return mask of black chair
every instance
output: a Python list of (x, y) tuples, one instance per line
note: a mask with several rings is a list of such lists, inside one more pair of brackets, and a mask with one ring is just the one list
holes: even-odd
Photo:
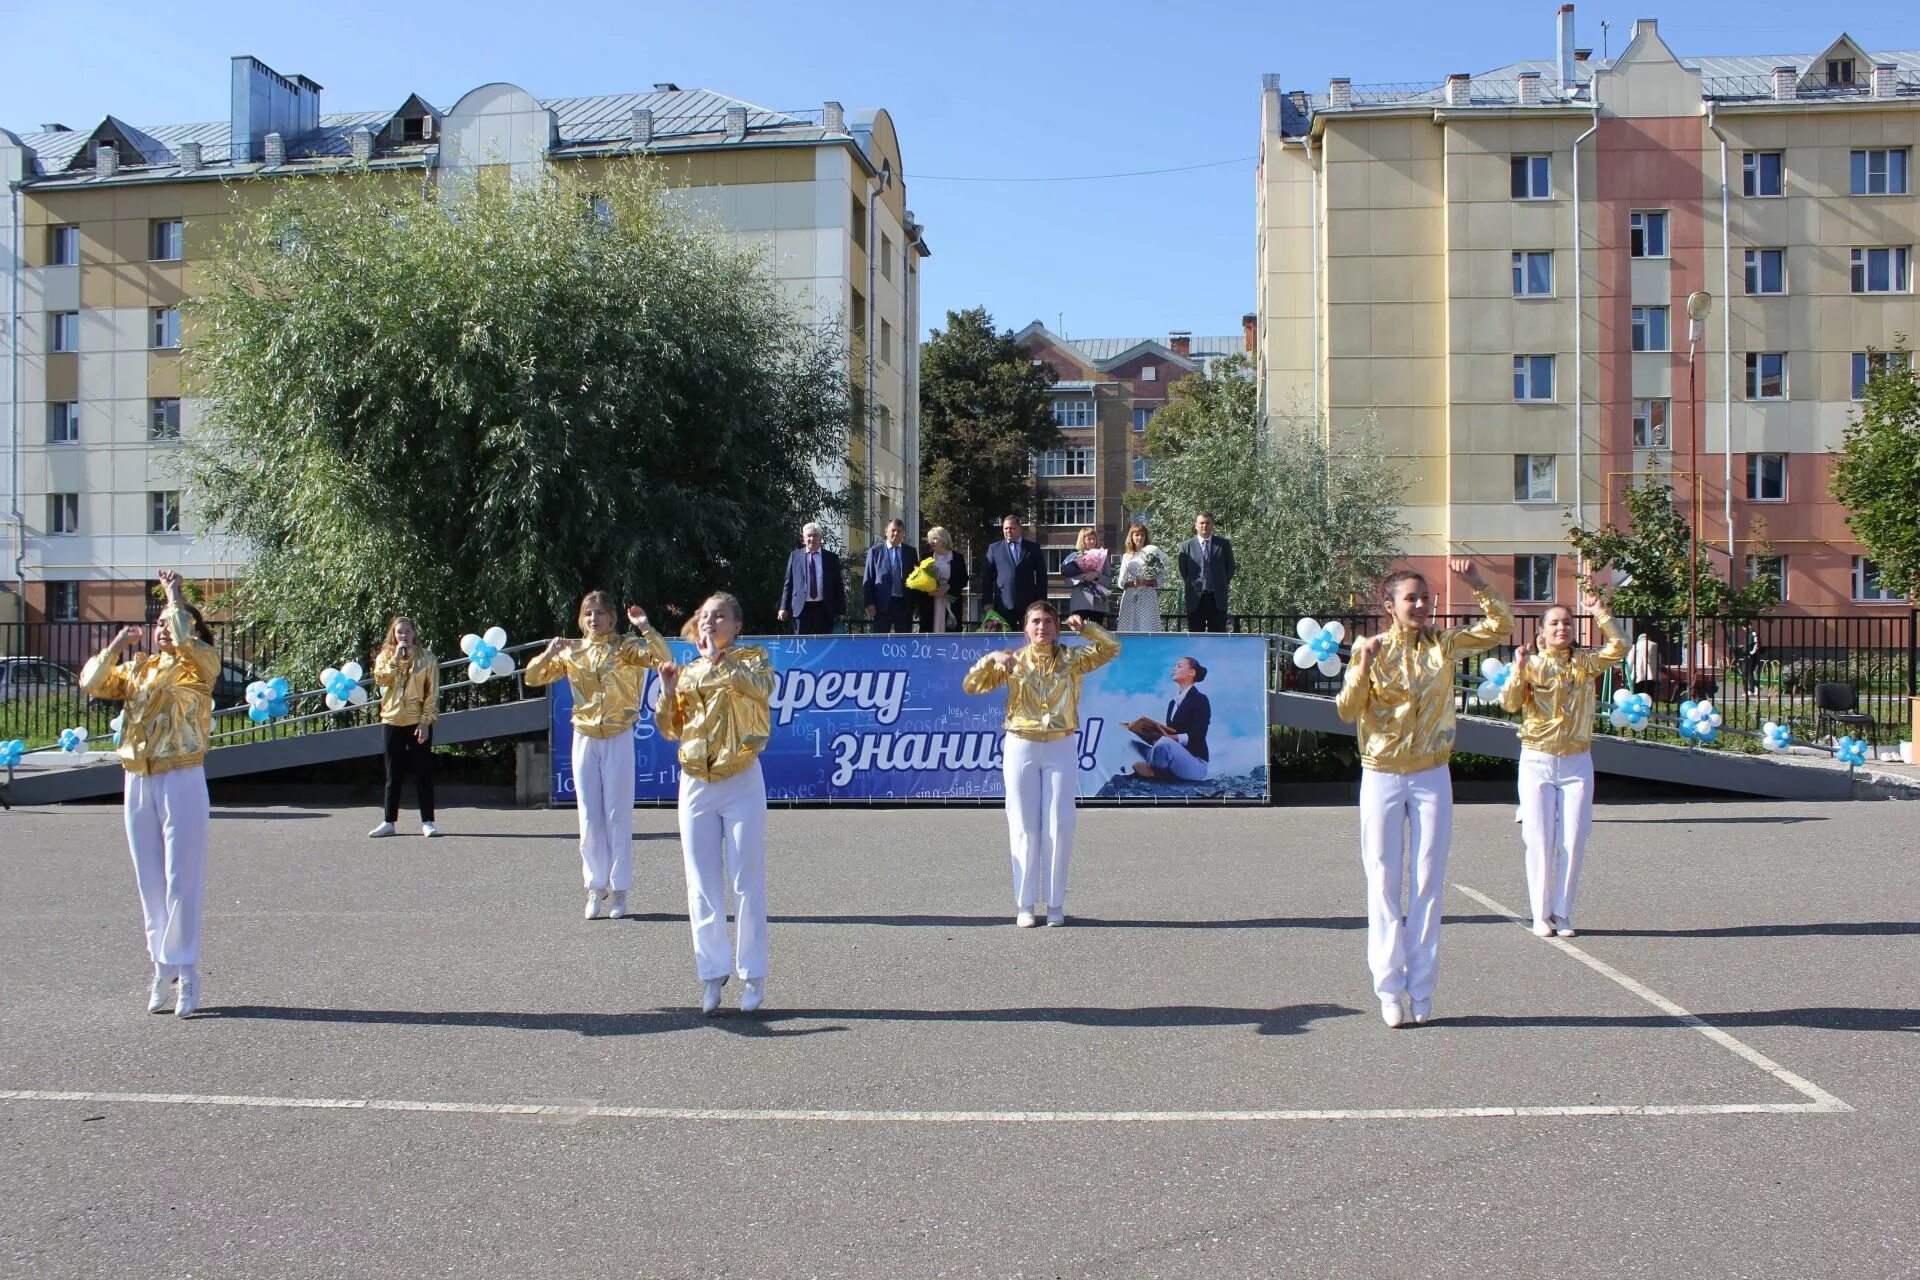
[(1815, 733), (1816, 740), (1832, 726), (1842, 726), (1852, 729), (1864, 729), (1867, 740), (1877, 754), (1876, 723), (1874, 717), (1858, 712), (1858, 692), (1852, 684), (1835, 682), (1816, 684), (1814, 699), (1817, 715)]

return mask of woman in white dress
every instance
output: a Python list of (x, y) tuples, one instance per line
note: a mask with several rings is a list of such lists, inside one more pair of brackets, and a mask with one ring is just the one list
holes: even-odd
[(1123, 592), (1116, 627), (1121, 632), (1162, 632), (1158, 584), (1161, 574), (1165, 572), (1165, 557), (1159, 548), (1151, 543), (1149, 531), (1143, 523), (1135, 522), (1129, 526), (1117, 581)]

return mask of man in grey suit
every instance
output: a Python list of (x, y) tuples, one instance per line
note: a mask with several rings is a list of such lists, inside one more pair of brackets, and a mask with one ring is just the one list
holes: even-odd
[(1230, 540), (1214, 535), (1214, 521), (1210, 511), (1197, 514), (1194, 525), (1196, 536), (1182, 544), (1179, 553), (1179, 570), (1185, 589), (1189, 632), (1225, 632), (1227, 628), (1229, 588), (1235, 568)]

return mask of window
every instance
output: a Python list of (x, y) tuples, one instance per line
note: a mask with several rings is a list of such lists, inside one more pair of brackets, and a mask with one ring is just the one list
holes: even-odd
[(1066, 477), (1090, 477), (1095, 475), (1095, 450), (1089, 446), (1041, 452), (1034, 457), (1034, 475), (1047, 478)]
[(154, 220), (150, 225), (150, 258), (154, 261), (177, 261), (183, 257), (183, 221), (176, 219)]
[(1881, 585), (1879, 568), (1868, 557), (1856, 556), (1852, 560), (1852, 598), (1857, 602), (1904, 602), (1904, 598), (1891, 588)]
[(1553, 254), (1549, 251), (1526, 251), (1512, 253), (1512, 289), (1514, 297), (1552, 296), (1553, 292)]
[(883, 233), (881, 242), (880, 271), (882, 278), (891, 281), (893, 277), (893, 266), (894, 246), (890, 236)]
[(47, 440), (49, 444), (69, 444), (79, 442), (79, 402), (55, 402), (48, 405), (48, 427)]
[(1783, 195), (1784, 158), (1782, 152), (1744, 152), (1742, 164), (1743, 195), (1749, 197), (1778, 197)]
[(53, 535), (67, 535), (77, 533), (79, 524), (79, 493), (49, 493), (47, 497), (47, 532)]
[(56, 312), (49, 315), (49, 342), (48, 349), (50, 353), (70, 353), (78, 350), (78, 312)]
[(168, 534), (180, 532), (180, 491), (150, 491), (150, 534)]
[(882, 363), (892, 364), (893, 331), (889, 321), (882, 319), (881, 324), (881, 355)]
[(1786, 455), (1781, 453), (1758, 453), (1749, 455), (1747, 461), (1747, 497), (1748, 501), (1777, 502), (1786, 500)]
[(1072, 525), (1085, 526), (1095, 523), (1096, 500), (1092, 498), (1075, 498), (1071, 499), (1044, 499), (1041, 504), (1041, 523), (1048, 525)]
[(1525, 503), (1551, 502), (1555, 499), (1556, 455), (1514, 455), (1514, 501)]
[(79, 261), (79, 228), (75, 225), (57, 225), (48, 228), (48, 266), (66, 266), (77, 265)]
[(1776, 600), (1782, 602), (1788, 601), (1788, 586), (1787, 557), (1776, 555), (1764, 556), (1748, 556), (1747, 561), (1748, 581), (1755, 582), (1771, 578), (1777, 585)]
[(890, 449), (894, 448), (893, 439), (892, 413), (889, 406), (883, 404), (878, 407), (875, 415), (877, 444), (880, 449)]
[(431, 135), (431, 117), (422, 115), (402, 117), (402, 143), (415, 143), (427, 141)]
[(1551, 172), (1551, 156), (1542, 154), (1514, 155), (1510, 159), (1511, 177), (1511, 194), (1513, 199), (1549, 199), (1552, 195)]
[(1134, 458), (1132, 466), (1132, 476), (1135, 484), (1151, 484), (1150, 473), (1150, 460), (1146, 458)]
[(1851, 399), (1857, 401), (1864, 399), (1866, 386), (1873, 378), (1889, 370), (1911, 371), (1911, 352), (1852, 352), (1852, 382)]
[(1554, 598), (1556, 556), (1552, 554), (1520, 555), (1514, 557), (1515, 601), (1528, 603), (1551, 602)]
[(1670, 351), (1669, 332), (1669, 308), (1664, 306), (1652, 307), (1634, 307), (1631, 311), (1631, 332), (1632, 350), (1639, 352)]
[(150, 398), (149, 440), (178, 439), (180, 435), (181, 413), (181, 401), (177, 398)]
[(852, 226), (852, 238), (854, 243), (864, 251), (867, 246), (867, 205), (855, 194), (851, 199), (851, 207), (850, 214)]
[(1746, 395), (1748, 399), (1787, 399), (1786, 353), (1750, 353), (1746, 353)]
[(1092, 400), (1066, 400), (1056, 399), (1053, 403), (1053, 415), (1056, 426), (1063, 428), (1091, 427), (1095, 425), (1095, 406)]
[(1854, 293), (1875, 293), (1908, 292), (1910, 250), (1905, 247), (1891, 248), (1855, 248), (1851, 250), (1851, 288)]
[(851, 291), (850, 322), (850, 332), (852, 337), (861, 343), (865, 342), (867, 334), (867, 300), (861, 292), (856, 289)]
[(1152, 382), (1157, 381), (1157, 366), (1151, 365), (1144, 365), (1140, 371), (1139, 376), (1139, 381)]
[(1550, 355), (1515, 355), (1513, 362), (1514, 400), (1519, 401), (1551, 401), (1553, 397), (1553, 371), (1554, 357)]
[(1854, 195), (1909, 194), (1909, 152), (1906, 148), (1853, 150), (1850, 155), (1850, 192)]
[(1855, 82), (1855, 61), (1849, 57), (1845, 59), (1828, 59), (1826, 65), (1826, 83), (1830, 86), (1852, 86)]
[(1636, 258), (1663, 258), (1668, 256), (1668, 239), (1667, 235), (1668, 211), (1632, 211), (1629, 222), (1630, 256)]
[(600, 226), (610, 226), (614, 220), (614, 213), (611, 203), (603, 194), (593, 193), (588, 196), (588, 207), (589, 217)]
[(79, 583), (72, 581), (47, 582), (47, 611), (49, 620), (57, 622), (74, 622), (79, 620)]
[(1671, 403), (1668, 398), (1634, 400), (1632, 421), (1633, 440), (1635, 448), (1660, 449), (1669, 448)]
[(1069, 556), (1075, 554), (1075, 547), (1045, 547), (1043, 549), (1048, 579), (1056, 578), (1061, 574), (1065, 559)]
[(153, 308), (151, 314), (151, 346), (155, 349), (173, 349), (180, 347), (180, 316), (177, 308)]
[(1151, 407), (1137, 407), (1132, 410), (1132, 430), (1136, 433), (1144, 433), (1157, 409)]
[(1745, 292), (1750, 295), (1785, 294), (1785, 249), (1746, 249), (1745, 254)]

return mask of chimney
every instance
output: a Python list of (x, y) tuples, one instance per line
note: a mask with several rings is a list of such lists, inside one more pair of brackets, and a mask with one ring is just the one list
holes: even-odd
[(352, 131), (349, 136), (350, 156), (355, 163), (368, 164), (374, 156), (374, 136), (370, 129), (363, 126)]
[(1471, 104), (1471, 76), (1466, 73), (1457, 73), (1448, 76), (1445, 88), (1445, 105), (1450, 106), (1467, 106)]
[(1577, 83), (1574, 72), (1574, 50), (1575, 46), (1574, 5), (1568, 3), (1560, 5), (1557, 16), (1557, 55), (1558, 87), (1565, 93), (1569, 93), (1575, 88)]
[(95, 164), (96, 175), (104, 178), (113, 176), (118, 172), (119, 162), (116, 146), (112, 143), (103, 142), (96, 145)]
[(71, 128), (62, 123), (56, 122), (45, 122), (40, 125), (40, 132), (57, 133), (72, 132)]
[(180, 171), (189, 172), (197, 170), (203, 166), (203, 151), (202, 144), (197, 142), (183, 142), (175, 148), (176, 161)]
[(630, 136), (633, 143), (643, 146), (650, 145), (653, 139), (653, 114), (650, 108), (635, 108), (631, 114)]
[(1883, 63), (1875, 66), (1872, 73), (1871, 89), (1873, 98), (1893, 98), (1898, 94), (1897, 71), (1897, 64)]
[(1775, 100), (1790, 101), (1797, 97), (1798, 69), (1789, 65), (1776, 67), (1773, 72), (1773, 96)]
[(1169, 346), (1175, 354), (1184, 358), (1191, 356), (1191, 331), (1179, 330), (1170, 331), (1169, 340)]
[(680, 92), (680, 87), (676, 83), (668, 82), (655, 82), (652, 89), (656, 92)]
[(730, 142), (744, 141), (747, 129), (747, 111), (744, 106), (727, 108), (725, 116), (725, 141)]
[(1576, 64), (1582, 64), (1589, 61), (1593, 52), (1591, 48), (1576, 48), (1574, 52), (1574, 60)]
[(278, 131), (266, 133), (263, 144), (264, 166), (271, 168), (283, 166), (286, 162), (286, 148), (284, 138)]
[(232, 161), (239, 164), (263, 159), (267, 134), (279, 133), (284, 138), (300, 139), (311, 137), (319, 128), (321, 86), (304, 75), (285, 77), (254, 57), (240, 54), (231, 60), (230, 132)]
[(823, 106), (823, 129), (830, 134), (842, 134), (846, 133), (844, 107), (839, 101), (827, 100)]
[(1243, 340), (1246, 353), (1249, 357), (1255, 357), (1257, 350), (1258, 318), (1256, 313), (1247, 313), (1242, 316)]
[(1518, 100), (1521, 105), (1538, 105), (1541, 101), (1541, 78), (1538, 72), (1522, 72), (1518, 78)]
[(1634, 20), (1633, 37), (1637, 41), (1643, 34), (1650, 37), (1657, 36), (1657, 19), (1651, 18), (1642, 18)]
[(1351, 94), (1351, 82), (1349, 78), (1342, 77), (1330, 80), (1328, 110), (1344, 110), (1352, 107)]

